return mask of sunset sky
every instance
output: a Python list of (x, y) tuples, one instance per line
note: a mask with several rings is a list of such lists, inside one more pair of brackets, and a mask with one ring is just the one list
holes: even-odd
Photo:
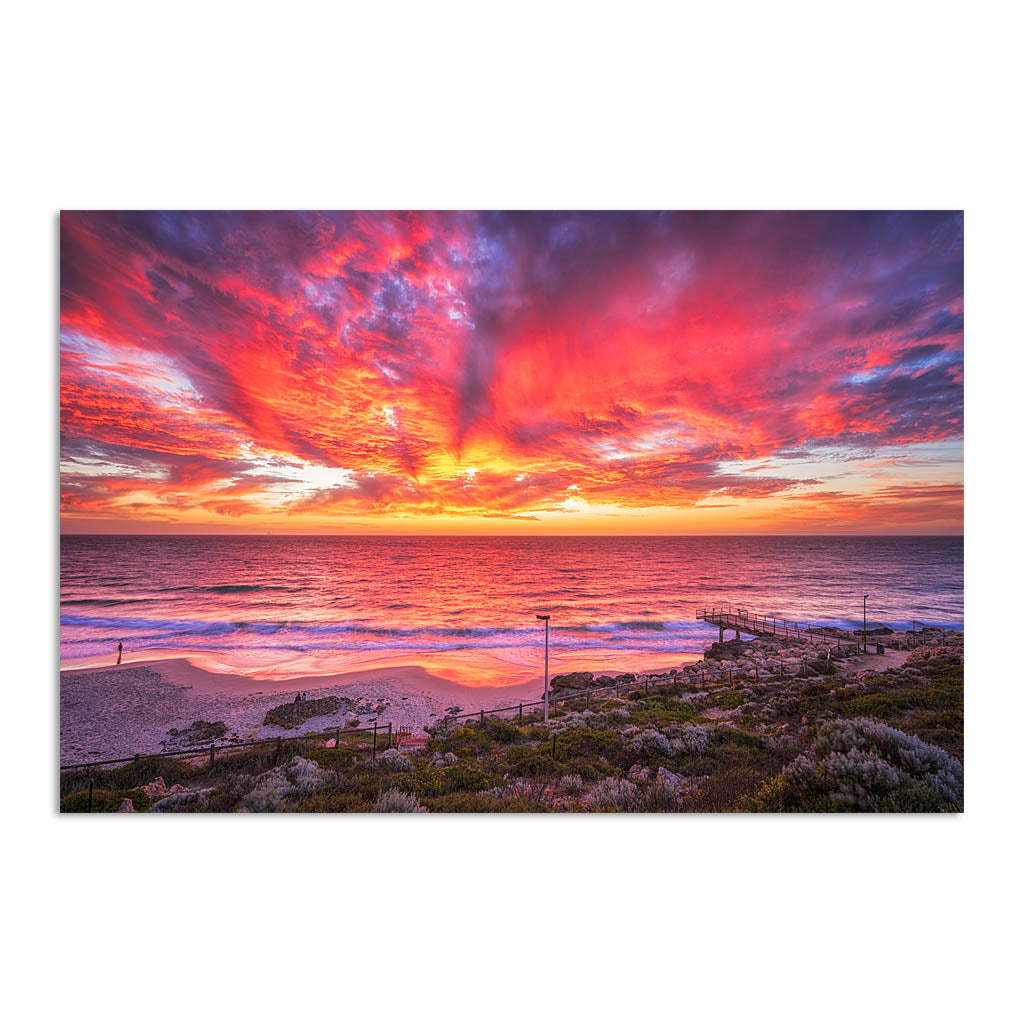
[(173, 213), (64, 213), (61, 218), (61, 518), (64, 532), (651, 533), (961, 533), (963, 509), (963, 218), (959, 213)]

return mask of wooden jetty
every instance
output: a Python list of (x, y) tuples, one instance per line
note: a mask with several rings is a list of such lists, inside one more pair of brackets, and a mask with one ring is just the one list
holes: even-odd
[(695, 618), (719, 627), (719, 641), (724, 642), (725, 630), (734, 630), (738, 640), (742, 632), (754, 636), (802, 640), (813, 643), (824, 643), (838, 647), (850, 644), (859, 647), (862, 642), (861, 637), (851, 631), (754, 614), (743, 608), (728, 606), (716, 608), (701, 608), (696, 613)]

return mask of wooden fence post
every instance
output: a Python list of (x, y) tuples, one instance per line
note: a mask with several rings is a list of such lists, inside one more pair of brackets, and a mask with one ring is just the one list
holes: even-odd
[(388, 724), (388, 749), (390, 750), (392, 746), (392, 724), (390, 721)]
[(521, 701), (519, 707), (519, 722), (522, 723), (523, 719), (523, 706)]
[(480, 722), (482, 726), (484, 723), (484, 712), (482, 708), (480, 711)]
[(372, 759), (375, 760), (376, 758), (377, 744), (377, 732), (378, 726), (375, 720), (373, 728), (373, 746)]
[(340, 748), (340, 727), (335, 729), (335, 748), (336, 750)]
[(210, 752), (210, 767), (214, 767), (215, 757), (215, 749), (214, 744), (211, 743)]

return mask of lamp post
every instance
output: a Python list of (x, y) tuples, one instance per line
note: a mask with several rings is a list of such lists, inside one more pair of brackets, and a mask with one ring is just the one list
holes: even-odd
[(544, 721), (546, 725), (549, 720), (549, 702), (548, 679), (548, 667), (549, 623), (550, 615), (536, 615), (537, 619), (544, 622), (545, 628), (545, 653), (544, 676)]
[(863, 650), (866, 655), (867, 645), (866, 639), (867, 635), (866, 628), (866, 601), (868, 595), (864, 595), (863, 602), (864, 600), (863, 617)]

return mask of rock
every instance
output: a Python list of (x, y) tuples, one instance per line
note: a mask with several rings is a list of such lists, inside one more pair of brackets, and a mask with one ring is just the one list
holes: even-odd
[(385, 769), (389, 771), (411, 771), (415, 768), (413, 761), (395, 749), (389, 749), (380, 754), (378, 760)]
[(343, 706), (340, 698), (332, 696), (314, 700), (293, 702), (271, 709), (266, 713), (263, 725), (274, 725), (288, 729), (295, 728), (308, 719), (332, 714), (340, 710)]
[(635, 764), (627, 771), (627, 779), (632, 782), (644, 781), (651, 778), (651, 768), (639, 764)]
[(118, 812), (125, 813), (134, 813), (135, 811), (133, 804), (132, 799), (128, 798), (124, 798), (121, 802), (117, 810)]
[(166, 786), (163, 777), (157, 777), (153, 782), (141, 787), (149, 800), (152, 801), (158, 800), (167, 794)]
[(592, 687), (594, 680), (594, 676), (592, 672), (574, 672), (556, 675), (550, 681), (551, 690), (568, 689), (586, 689)]
[(200, 810), (205, 809), (214, 790), (212, 787), (198, 790), (184, 790), (175, 794), (170, 794), (152, 805), (149, 809), (149, 813), (161, 813)]
[(170, 740), (161, 742), (161, 746), (181, 748), (207, 744), (223, 737), (228, 731), (226, 724), (222, 721), (210, 722), (203, 720), (196, 720), (188, 728), (181, 730), (171, 728), (168, 732)]

